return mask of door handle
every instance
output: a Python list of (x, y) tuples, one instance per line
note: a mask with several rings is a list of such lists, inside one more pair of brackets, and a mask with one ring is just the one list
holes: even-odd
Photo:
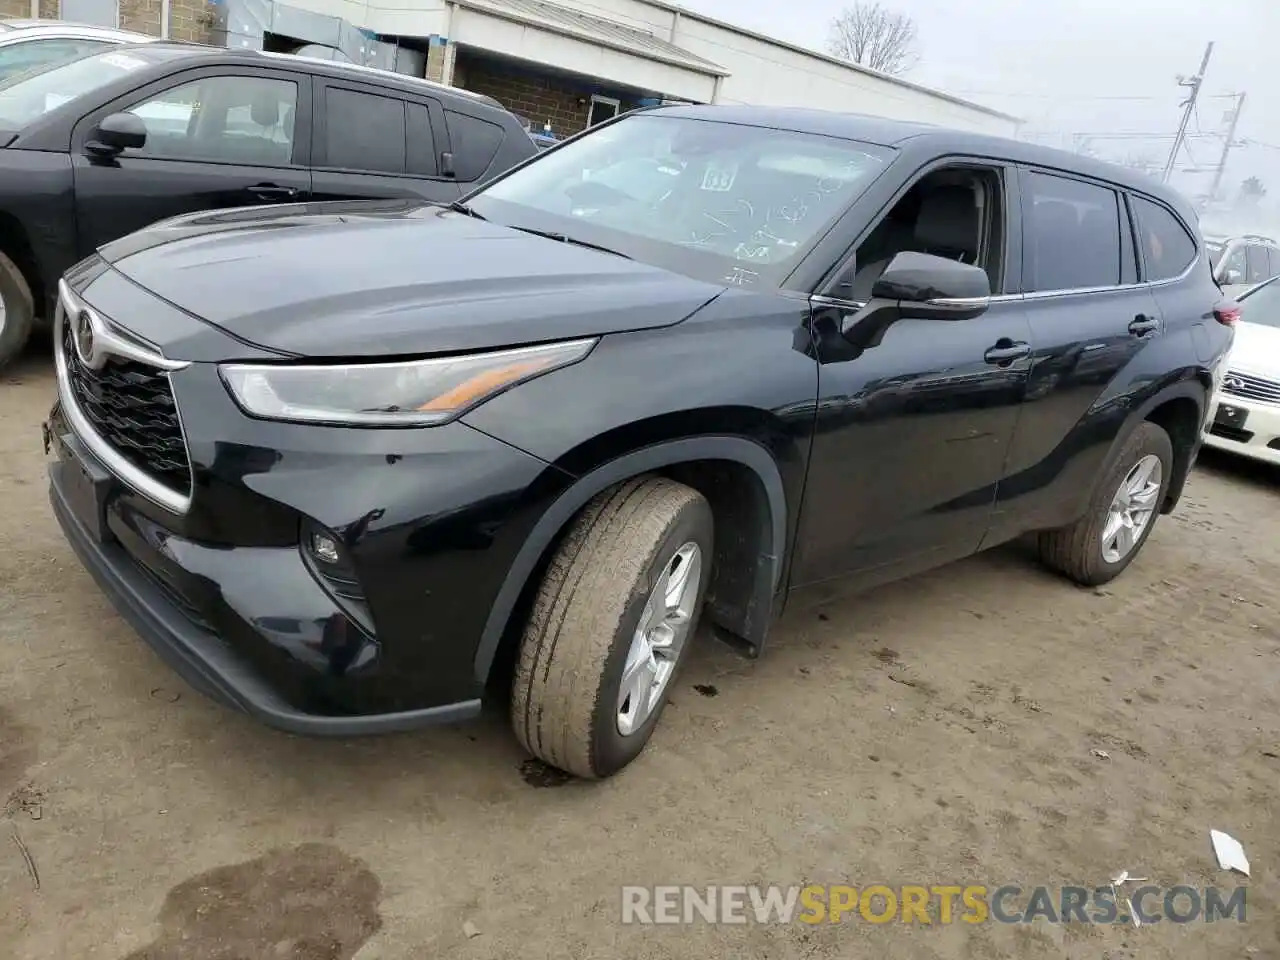
[(1023, 342), (1014, 342), (1007, 339), (1002, 339), (995, 345), (988, 348), (984, 355), (984, 359), (988, 364), (1005, 365), (1014, 361), (1030, 355), (1031, 347), (1029, 343)]
[(1155, 317), (1139, 314), (1134, 319), (1128, 326), (1128, 330), (1132, 335), (1140, 337), (1144, 336), (1158, 329), (1159, 325), (1159, 320)]
[(296, 197), (300, 192), (298, 188), (268, 183), (251, 185), (246, 191), (262, 199), (284, 199)]

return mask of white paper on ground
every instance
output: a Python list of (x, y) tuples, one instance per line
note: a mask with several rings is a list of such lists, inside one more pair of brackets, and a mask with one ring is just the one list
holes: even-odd
[(1220, 868), (1237, 871), (1249, 877), (1250, 871), (1249, 862), (1239, 841), (1221, 831), (1211, 830), (1211, 840)]

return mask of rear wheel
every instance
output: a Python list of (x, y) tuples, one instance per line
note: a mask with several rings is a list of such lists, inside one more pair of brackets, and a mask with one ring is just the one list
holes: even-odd
[(686, 658), (697, 625), (709, 577), (713, 543), (712, 511), (704, 498), (693, 489), (658, 476), (630, 480), (596, 497), (573, 523), (539, 587), (521, 643), (513, 684), (512, 721), (517, 737), (528, 751), (545, 762), (583, 778), (603, 778), (616, 773), (639, 756), (656, 726), (672, 684)]
[(8, 256), (0, 251), (0, 369), (20, 355), (31, 334), (34, 320), (34, 302), (28, 283), (18, 268)]
[(1115, 578), (1132, 562), (1150, 535), (1167, 491), (1173, 464), (1172, 444), (1165, 430), (1152, 422), (1142, 422), (1125, 444), (1119, 455), (1097, 485), (1086, 514), (1073, 525), (1039, 534), (1039, 553), (1044, 563), (1083, 585), (1099, 585)]

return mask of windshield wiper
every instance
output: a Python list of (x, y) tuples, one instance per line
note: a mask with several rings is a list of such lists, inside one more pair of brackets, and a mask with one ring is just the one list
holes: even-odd
[(449, 209), (472, 217), (484, 221), (488, 219), (475, 211), (471, 207), (460, 200), (454, 200), (448, 206)]
[(547, 231), (526, 227), (512, 227), (522, 232), (569, 244), (585, 247), (614, 255), (629, 260), (634, 258), (613, 248), (572, 237), (566, 234), (552, 231)]

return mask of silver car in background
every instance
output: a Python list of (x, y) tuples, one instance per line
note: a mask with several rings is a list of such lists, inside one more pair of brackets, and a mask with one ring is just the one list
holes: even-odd
[(151, 42), (158, 38), (130, 31), (52, 20), (9, 19), (0, 21), (0, 81), (24, 72), (58, 61), (71, 59), (110, 46)]

